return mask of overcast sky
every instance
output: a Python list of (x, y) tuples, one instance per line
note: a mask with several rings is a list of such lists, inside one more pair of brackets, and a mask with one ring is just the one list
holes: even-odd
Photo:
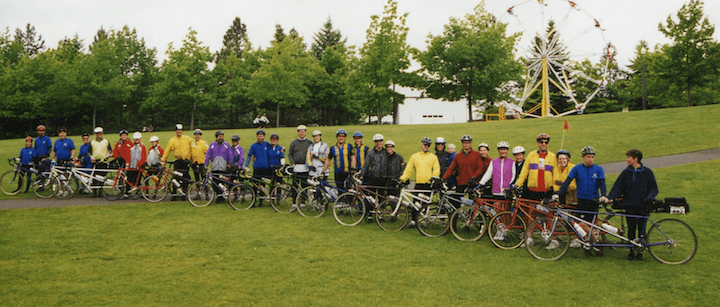
[[(0, 26), (9, 28), (11, 32), (30, 22), (44, 38), (47, 47), (55, 48), (62, 38), (77, 35), (88, 45), (101, 25), (107, 29), (119, 29), (126, 25), (137, 30), (139, 36), (145, 39), (147, 46), (157, 48), (159, 61), (163, 60), (169, 43), (179, 46), (191, 27), (198, 32), (198, 38), (213, 51), (220, 50), (222, 38), (236, 16), (246, 25), (249, 37), (255, 47), (268, 47), (273, 37), (276, 24), (280, 24), (287, 31), (294, 27), (310, 44), (313, 35), (330, 16), (335, 28), (340, 30), (351, 45), (361, 46), (364, 42), (372, 14), (381, 15), (387, 0), (365, 0), (361, 1), (339, 0), (216, 0), (203, 1), (175, 0), (171, 1), (139, 0), (112, 1), (98, 0), (58, 1), (54, 0), (3, 0), (0, 4)], [(652, 45), (669, 42), (658, 30), (658, 23), (663, 22), (671, 14), (675, 14), (686, 0), (574, 0), (583, 11), (569, 11), (567, 0), (544, 0), (550, 5), (540, 10), (537, 0), (491, 0), (486, 2), (486, 9), (510, 24), (527, 24), (527, 31), (538, 31), (537, 18), (552, 16), (556, 19), (568, 21), (567, 29), (579, 31), (587, 28), (587, 22), (581, 19), (597, 19), (604, 31), (599, 35), (589, 30), (586, 36), (595, 41), (604, 39), (612, 42), (618, 50), (617, 59), (621, 65), (627, 65), (634, 54), (634, 49), (640, 40), (648, 41)], [(479, 0), (399, 0), (399, 13), (408, 12), (407, 25), (409, 29), (408, 44), (425, 51), (427, 34), (439, 35), (450, 17), (461, 17), (472, 12)], [(720, 1), (706, 1), (704, 11), (714, 26), (720, 21)], [(506, 14), (507, 9), (516, 5), (517, 20)], [(580, 49), (587, 44), (572, 41)], [(720, 37), (716, 31), (715, 38)]]

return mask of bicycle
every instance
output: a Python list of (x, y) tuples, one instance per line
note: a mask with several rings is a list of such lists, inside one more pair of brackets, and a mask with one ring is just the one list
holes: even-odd
[[(60, 199), (70, 198), (74, 196), (83, 188), (88, 194), (93, 190), (98, 189), (102, 189), (106, 186), (111, 185), (115, 182), (112, 178), (107, 178), (106, 175), (118, 171), (112, 170), (98, 170), (94, 168), (79, 168), (75, 163), (69, 162), (65, 164), (66, 169), (66, 173), (59, 176), (55, 176), (52, 185), (57, 188), (52, 188), (54, 196)], [(98, 182), (102, 183), (102, 185), (93, 184)], [(103, 175), (97, 174), (95, 173), (102, 173)]]
[[(177, 192), (184, 197), (188, 197), (188, 193), (182, 190), (182, 186), (184, 183), (188, 184), (188, 189), (194, 182), (189, 178), (184, 177), (180, 171), (168, 169), (162, 166), (151, 166), (153, 167), (157, 167), (158, 174), (146, 177), (142, 184), (150, 188), (143, 190), (143, 197), (150, 202), (158, 202), (163, 200), (169, 192), (171, 186), (175, 186)], [(173, 165), (176, 162), (167, 162), (167, 164)]]
[(19, 158), (8, 158), (8, 163), (15, 169), (3, 173), (0, 177), (0, 190), (5, 194), (10, 196), (15, 195), (21, 192), (27, 181), (25, 177), (35, 175), (36, 177), (32, 184), (36, 182), (41, 174), (38, 170), (33, 167), (28, 168), (21, 166)]
[(470, 199), (461, 199), (462, 206), (455, 211), (451, 217), (450, 230), (454, 237), (461, 241), (476, 241), (482, 238), (487, 229), (487, 220), (490, 219), (499, 212), (507, 211), (512, 206), (512, 194), (502, 199), (491, 197), (489, 198), (484, 196), (479, 188), (474, 189)]
[(354, 226), (359, 224), (369, 215), (375, 213), (375, 207), (382, 201), (387, 198), (380, 193), (376, 192), (377, 189), (385, 189), (386, 187), (367, 186), (363, 185), (360, 177), (361, 173), (355, 173), (346, 180), (346, 187), (349, 187), (347, 192), (338, 196), (332, 207), (334, 219), (341, 225), (348, 226)]
[(466, 202), (465, 193), (459, 193), (453, 192), (449, 189), (445, 180), (442, 180), (439, 192), (440, 197), (437, 203), (430, 203), (425, 209), (418, 212), (417, 228), (420, 233), (429, 237), (437, 237), (445, 235), (450, 228), (451, 217), (457, 210), (461, 203)]
[[(217, 195), (217, 191), (221, 191), (223, 197), (227, 199), (228, 203), (234, 210), (249, 209), (252, 205), (255, 196), (253, 191), (246, 189), (248, 187), (242, 183), (237, 184), (230, 174), (226, 174), (212, 173), (209, 169), (202, 181), (198, 181), (191, 184), (188, 189), (188, 200), (190, 204), (196, 207), (204, 207), (209, 205), (216, 200)], [(250, 206), (244, 205), (250, 200)]]
[[(431, 190), (413, 190), (407, 189), (403, 186), (399, 196), (389, 196), (375, 208), (375, 221), (381, 229), (388, 231), (398, 231), (404, 228), (409, 224), (411, 212), (410, 208), (419, 212), (423, 212), (423, 208), (428, 208), (429, 205), (433, 203), (433, 199), (436, 199), (435, 195), (440, 189), (442, 184), (441, 179), (437, 177), (433, 177), (431, 181)], [(394, 184), (403, 185), (395, 180)]]
[[(551, 217), (542, 217), (532, 222), (526, 233), (526, 250), (535, 258), (541, 260), (557, 260), (563, 257), (569, 249), (570, 235), (576, 235), (582, 242), (583, 247), (588, 250), (594, 247), (601, 247), (605, 246), (647, 249), (651, 256), (661, 263), (668, 264), (684, 264), (691, 260), (697, 252), (697, 238), (691, 227), (682, 221), (673, 218), (663, 219), (656, 222), (648, 216), (631, 215), (615, 213), (591, 212), (566, 209), (554, 206), (552, 210), (555, 214)], [(589, 222), (577, 217), (572, 213), (588, 213), (602, 215), (613, 215), (644, 219), (652, 225), (647, 232), (644, 240), (632, 240), (622, 235), (614, 229), (596, 225), (594, 222)], [(686, 202), (674, 204), (667, 199), (654, 208), (650, 208), (649, 212), (661, 212), (675, 214), (684, 214), (689, 211), (689, 206)], [(621, 243), (598, 243), (584, 237), (589, 234), (584, 229), (600, 233), (604, 232), (622, 241)], [(570, 228), (569, 224), (578, 225)], [(607, 203), (602, 205), (608, 207)]]
[(324, 175), (317, 175), (306, 180), (310, 185), (299, 191), (295, 202), (297, 210), (301, 216), (318, 218), (324, 214), (329, 204), (335, 202), (339, 195), (348, 192), (335, 186), (330, 185), (328, 181), (322, 179)]

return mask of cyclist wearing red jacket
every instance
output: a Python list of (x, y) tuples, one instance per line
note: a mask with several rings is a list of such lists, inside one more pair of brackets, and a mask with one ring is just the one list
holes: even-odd
[(131, 158), (131, 153), (130, 151), (134, 144), (128, 139), (128, 131), (124, 129), (119, 132), (120, 139), (115, 145), (113, 151), (113, 158), (119, 161), (122, 166), (129, 166)]

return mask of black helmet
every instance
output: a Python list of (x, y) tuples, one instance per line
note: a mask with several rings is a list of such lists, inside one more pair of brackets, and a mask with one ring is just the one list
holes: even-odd
[(421, 140), (421, 144), (428, 143), (426, 144), (431, 144), (432, 142), (430, 138), (428, 137), (423, 137)]
[(261, 135), (259, 134), (266, 135), (266, 132), (262, 129), (260, 129), (256, 131), (256, 135)]
[(224, 131), (221, 130), (217, 130), (215, 133), (215, 137), (218, 137), (220, 135), (224, 135)]
[(460, 142), (468, 141), (472, 142), (472, 137), (469, 135), (463, 135), (460, 140), (462, 141)]
[(126, 130), (124, 129), (120, 131), (119, 134), (119, 135), (126, 134), (126, 135), (130, 133)]
[(582, 147), (581, 154), (584, 158), (584, 156), (590, 154), (595, 155), (596, 153), (594, 148), (590, 146), (587, 146), (583, 148)]
[(568, 158), (569, 160), (571, 157), (571, 155), (569, 151), (565, 149), (561, 149), (557, 151), (556, 156), (558, 156), (562, 154), (566, 155)]
[(236, 134), (234, 134), (231, 138), (232, 141), (238, 141), (240, 140), (240, 136)]
[(279, 135), (277, 133), (273, 133), (270, 135), (270, 139), (276, 138), (274, 139), (279, 139)]
[(89, 137), (89, 134), (86, 132), (84, 132), (81, 137), (84, 138), (85, 137)]

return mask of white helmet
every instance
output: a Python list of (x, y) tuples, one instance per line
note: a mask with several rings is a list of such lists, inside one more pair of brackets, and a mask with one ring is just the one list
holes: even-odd
[(525, 148), (521, 146), (517, 146), (513, 148), (512, 153), (515, 154), (521, 153), (525, 153)]
[(387, 140), (385, 143), (385, 145), (386, 147), (391, 146), (395, 147), (395, 143), (391, 140)]
[(178, 122), (175, 126), (175, 130), (183, 130), (183, 125), (179, 123)]
[(94, 129), (94, 133), (100, 133), (104, 132), (103, 128), (101, 127), (97, 127)]
[(159, 138), (157, 136), (153, 136), (150, 138), (150, 142), (158, 142), (159, 140)]
[(298, 132), (300, 130), (307, 130), (307, 127), (304, 125), (299, 125), (297, 128)]
[(480, 147), (486, 147), (484, 148), (489, 149), (489, 145), (486, 143), (481, 143), (478, 145), (478, 149), (482, 148)]
[(139, 132), (134, 132), (133, 135), (133, 139), (140, 139), (142, 138), (142, 134)]
[(380, 141), (384, 140), (384, 138), (382, 134), (375, 134), (373, 137), (373, 141)]
[(321, 131), (317, 130), (316, 130), (312, 132), (312, 136), (322, 135)]
[(444, 137), (438, 137), (437, 139), (436, 137), (435, 144), (444, 144), (446, 143), (446, 139), (445, 141)]
[(508, 149), (509, 147), (510, 146), (508, 142), (504, 141), (501, 141), (497, 143), (497, 146), (496, 144), (497, 149), (504, 148)]

